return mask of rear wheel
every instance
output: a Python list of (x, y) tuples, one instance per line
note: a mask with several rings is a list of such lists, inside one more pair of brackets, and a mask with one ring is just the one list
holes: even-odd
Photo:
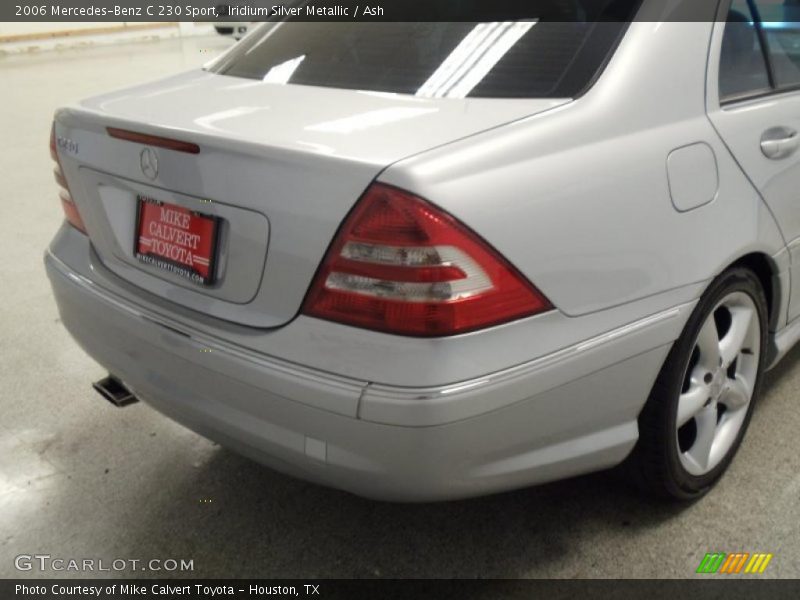
[(695, 309), (681, 336), (670, 351), (639, 419), (640, 438), (627, 464), (635, 479), (646, 488), (660, 495), (680, 499), (698, 498), (707, 492), (722, 475), (732, 460), (747, 428), (758, 393), (765, 364), (767, 324), (767, 302), (758, 278), (749, 269), (735, 268), (726, 272), (714, 281)]

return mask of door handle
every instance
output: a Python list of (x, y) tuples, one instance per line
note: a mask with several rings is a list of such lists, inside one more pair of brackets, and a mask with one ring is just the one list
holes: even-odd
[(762, 152), (766, 157), (773, 160), (777, 160), (785, 158), (794, 153), (800, 146), (800, 137), (796, 130), (786, 127), (772, 127), (763, 132), (760, 143)]

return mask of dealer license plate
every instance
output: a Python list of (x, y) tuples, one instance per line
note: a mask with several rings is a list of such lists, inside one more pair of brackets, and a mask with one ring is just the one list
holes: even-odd
[(214, 284), (216, 249), (219, 225), (217, 217), (201, 214), (180, 206), (163, 202), (144, 196), (138, 196), (136, 235), (134, 254), (139, 260), (188, 279), (203, 286)]

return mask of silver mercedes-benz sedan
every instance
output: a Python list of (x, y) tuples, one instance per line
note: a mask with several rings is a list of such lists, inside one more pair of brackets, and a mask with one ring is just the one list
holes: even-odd
[(624, 20), (582, 10), (572, 21), (528, 20), (472, 23), (267, 23), (204, 69), (96, 97), (56, 111), (51, 145), (65, 218), (44, 259), (63, 323), (78, 343), (110, 373), (95, 388), (119, 406), (140, 399), (177, 422), (278, 470), (369, 497), (410, 501), (467, 498), (622, 465), (633, 480), (662, 496), (692, 500), (708, 491), (731, 463), (749, 423), (764, 370), (775, 364), (800, 337), (800, 27), (759, 21), (760, 1), (690, 0), (710, 13), (706, 21), (640, 18), (654, 1), (613, 2), (616, 18), (628, 6)]

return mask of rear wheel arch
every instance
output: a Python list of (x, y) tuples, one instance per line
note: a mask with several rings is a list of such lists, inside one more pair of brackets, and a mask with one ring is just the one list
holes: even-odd
[(776, 330), (784, 293), (777, 275), (780, 270), (773, 258), (764, 252), (752, 252), (741, 257), (720, 271), (721, 273), (740, 267), (746, 268), (753, 272), (760, 282), (766, 297), (768, 313), (767, 317), (768, 323), (768, 329), (771, 333)]

